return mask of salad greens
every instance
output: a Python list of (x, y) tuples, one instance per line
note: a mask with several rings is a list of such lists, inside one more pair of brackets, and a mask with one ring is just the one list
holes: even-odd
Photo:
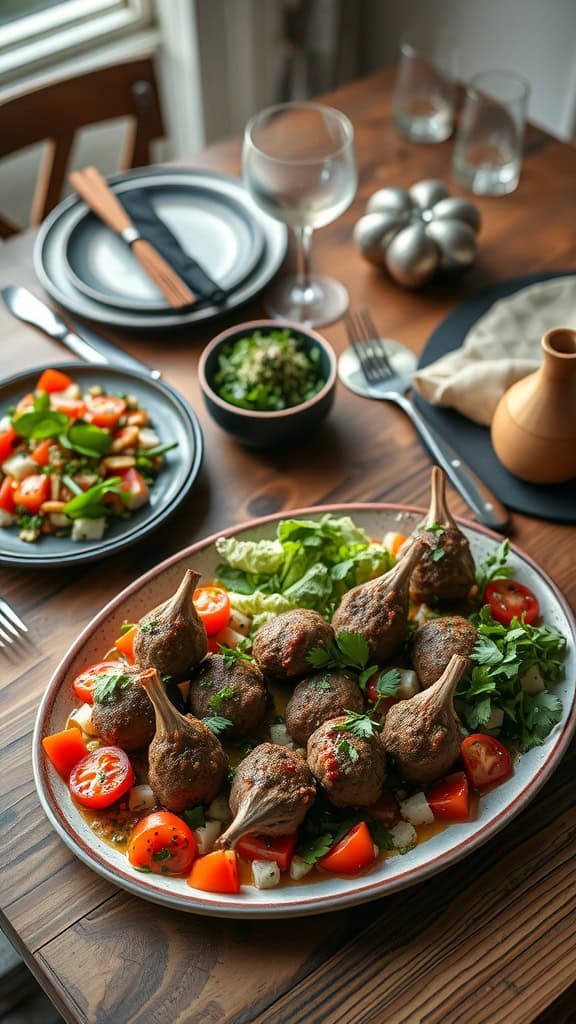
[[(559, 698), (547, 690), (547, 684), (555, 682), (560, 677), (566, 641), (558, 631), (548, 625), (532, 626), (514, 618), (509, 626), (502, 625), (494, 620), (487, 605), (469, 618), (477, 629), (479, 637), (471, 656), (473, 667), (463, 678), (456, 693), (457, 709), (462, 719), (471, 731), (489, 727), (490, 720), (503, 719), (498, 731), (502, 739), (517, 744), (522, 753), (541, 744), (562, 715), (562, 704)], [(537, 668), (536, 685), (528, 688), (523, 683), (528, 671)]]
[(308, 347), (287, 329), (264, 333), (258, 330), (223, 346), (218, 357), (218, 368), (214, 377), (215, 390), (225, 401), (242, 408), (258, 411), (278, 411), (298, 405), (313, 397), (324, 386), (325, 380), (320, 365), (320, 349), (314, 346)]
[(337, 517), (327, 514), (319, 520), (284, 520), (278, 523), (276, 540), (255, 542), (229, 538), (218, 538), (216, 548), (223, 561), (216, 569), (215, 576), (230, 592), (231, 604), (239, 611), (255, 617), (254, 629), (275, 615), (297, 607), (316, 610), (329, 619), (344, 592), (386, 571), (393, 566), (393, 558), (383, 546), (370, 541), (364, 530), (356, 526), (350, 517)]

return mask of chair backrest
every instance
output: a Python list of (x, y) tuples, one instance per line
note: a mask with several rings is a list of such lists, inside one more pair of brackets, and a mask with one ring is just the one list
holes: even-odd
[[(85, 126), (110, 119), (129, 116), (130, 120), (121, 161), (121, 171), (150, 163), (150, 143), (163, 135), (163, 125), (152, 58), (141, 56), (122, 63), (97, 69), (78, 76), (60, 80), (24, 93), (13, 93), (0, 102), (0, 157), (7, 156), (35, 143), (47, 142), (36, 186), (29, 224), (38, 225), (60, 200), (71, 151), (77, 131)], [(0, 214), (0, 237), (8, 237), (22, 229)]]

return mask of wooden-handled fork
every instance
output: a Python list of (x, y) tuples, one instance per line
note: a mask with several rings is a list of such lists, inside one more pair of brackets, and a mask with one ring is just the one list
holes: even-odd
[(196, 300), (196, 296), (156, 249), (147, 240), (143, 239), (128, 214), (99, 171), (94, 167), (89, 167), (70, 173), (69, 180), (76, 191), (99, 218), (128, 244), (141, 265), (148, 275), (156, 284), (173, 308), (181, 308), (193, 304)]

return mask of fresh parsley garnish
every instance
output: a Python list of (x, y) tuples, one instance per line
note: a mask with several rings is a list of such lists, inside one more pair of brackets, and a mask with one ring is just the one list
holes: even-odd
[(165, 860), (169, 859), (173, 856), (167, 847), (165, 847), (152, 854), (152, 860), (157, 862), (161, 862)]
[(325, 676), (321, 676), (321, 677), (310, 680), (309, 685), (311, 689), (318, 693), (330, 691), (331, 685), (329, 679)]
[(184, 811), (184, 816), (190, 828), (194, 829), (202, 827), (205, 825), (205, 809), (202, 805), (198, 805), (195, 807)]
[(148, 634), (153, 633), (157, 626), (159, 620), (154, 619), (139, 625), (140, 632), (144, 634)]
[(127, 622), (120, 626), (120, 635), (124, 635), (128, 632), (133, 628), (134, 628), (135, 623), (127, 623)]
[(443, 535), (446, 531), (445, 527), (444, 527), (439, 524), (434, 522), (424, 527), (424, 532), (430, 532), (434, 533), (438, 535)]
[(445, 557), (446, 552), (443, 547), (437, 547), (431, 554), (431, 558), (433, 562), (438, 562)]
[(374, 735), (375, 731), (379, 731), (381, 725), (373, 720), (369, 715), (347, 710), (345, 720), (333, 726), (334, 731), (343, 731), (348, 732), (357, 737), (369, 739)]
[(235, 696), (235, 690), (230, 686), (225, 686), (208, 700), (208, 707), (213, 711), (218, 711), (222, 703), (226, 700)]
[(481, 596), (487, 584), (493, 580), (512, 577), (514, 570), (507, 565), (507, 561), (509, 553), (509, 540), (505, 539), (493, 553), (489, 555), (484, 559), (476, 563), (476, 582)]
[(377, 694), (382, 698), (395, 696), (399, 688), (401, 679), (399, 670), (396, 668), (385, 670), (378, 675), (375, 686)]
[(376, 666), (367, 666), (369, 655), (368, 643), (362, 634), (345, 631), (341, 631), (336, 635), (335, 642), (330, 642), (324, 646), (316, 646), (311, 649), (307, 657), (308, 662), (315, 668), (350, 668), (360, 673), (358, 682), (361, 689), (365, 688), (367, 681), (376, 669)]
[(98, 681), (93, 692), (93, 699), (95, 703), (103, 704), (111, 702), (117, 695), (119, 691), (128, 687), (132, 681), (130, 676), (126, 673), (112, 672), (105, 673), (98, 677)]
[(219, 654), (223, 657), (224, 667), (228, 668), (233, 666), (238, 661), (243, 661), (252, 662), (253, 658), (246, 652), (250, 646), (250, 642), (248, 638), (243, 638), (234, 649), (224, 644), (219, 644)]
[(209, 716), (202, 719), (203, 724), (216, 736), (221, 735), (225, 730), (233, 725), (232, 721), (226, 718), (216, 715), (212, 716)]
[(555, 682), (561, 674), (566, 640), (556, 629), (547, 625), (533, 626), (514, 618), (508, 627), (493, 620), (489, 606), (485, 606), (470, 619), (478, 631), (478, 640), (470, 656), (473, 664), (461, 681), (456, 692), (459, 714), (472, 732), (487, 725), (496, 710), (504, 715), (500, 733), (502, 739), (519, 746), (521, 752), (541, 744), (562, 715), (562, 705), (559, 698), (545, 690), (535, 693), (527, 693), (522, 686), (522, 679), (529, 669), (536, 665), (545, 685)]

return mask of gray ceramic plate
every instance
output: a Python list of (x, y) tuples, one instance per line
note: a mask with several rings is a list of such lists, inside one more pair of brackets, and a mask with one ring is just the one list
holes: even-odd
[[(184, 251), (198, 261), (215, 282), (227, 290), (236, 288), (254, 269), (263, 253), (264, 237), (261, 229), (249, 210), (245, 201), (240, 202), (227, 190), (223, 191), (218, 182), (209, 186), (205, 183), (173, 184), (148, 179), (144, 181), (128, 179), (117, 184), (113, 190), (119, 197), (137, 188), (145, 190), (155, 211), (177, 239)], [(75, 287), (95, 301), (111, 306), (136, 312), (144, 311), (169, 312), (171, 307), (133, 255), (129, 247), (83, 204), (69, 224), (67, 239), (64, 244), (68, 273)]]
[[(133, 393), (149, 413), (153, 425), (163, 443), (178, 442), (178, 447), (167, 453), (165, 466), (150, 494), (150, 502), (127, 519), (112, 520), (102, 540), (76, 542), (67, 537), (44, 537), (35, 543), (27, 543), (20, 540), (16, 528), (0, 528), (0, 564), (18, 565), (26, 567), (55, 567), (93, 561), (115, 553), (137, 542), (163, 523), (187, 496), (199, 472), (203, 449), (203, 438), (196, 415), (181, 396), (167, 384), (130, 371), (109, 366), (90, 366), (74, 362), (54, 365), (66, 372), (84, 388), (100, 384), (110, 393)], [(0, 385), (0, 417), (25, 394), (33, 390), (43, 366), (5, 379)]]
[[(53, 827), (77, 857), (110, 882), (132, 894), (180, 910), (226, 917), (283, 917), (307, 915), (348, 907), (394, 893), (436, 875), (485, 843), (522, 811), (551, 775), (568, 747), (576, 722), (576, 622), (564, 597), (540, 567), (518, 549), (510, 548), (510, 561), (515, 577), (534, 591), (538, 598), (544, 622), (559, 629), (568, 640), (563, 676), (553, 688), (564, 704), (562, 718), (541, 746), (530, 750), (517, 761), (512, 778), (481, 797), (477, 820), (447, 827), (402, 856), (387, 856), (361, 875), (349, 878), (327, 875), (310, 877), (303, 885), (284, 885), (264, 891), (244, 884), (239, 895), (217, 895), (190, 888), (182, 878), (139, 873), (129, 863), (125, 855), (96, 836), (73, 803), (68, 788), (43, 757), (41, 738), (62, 729), (75, 704), (71, 680), (88, 664), (99, 661), (111, 645), (123, 621), (133, 621), (174, 592), (186, 568), (191, 567), (210, 580), (220, 559), (215, 546), (216, 537), (210, 537), (176, 554), (128, 586), (94, 617), (64, 656), (50, 682), (38, 712), (33, 743), (34, 776), (41, 803)], [(422, 520), (423, 510), (391, 505), (352, 504), (290, 511), (290, 517), (318, 518), (327, 512), (351, 516), (373, 539), (382, 538), (388, 530), (409, 533)], [(460, 522), (476, 559), (483, 559), (500, 545), (501, 537), (470, 523)], [(283, 513), (230, 529), (225, 533), (249, 540), (274, 537), (278, 520), (287, 516)]]
[[(204, 187), (243, 207), (263, 240), (262, 252), (254, 267), (229, 294), (226, 302), (219, 307), (200, 304), (185, 312), (120, 309), (101, 302), (77, 289), (69, 275), (66, 252), (69, 235), (84, 205), (78, 197), (71, 196), (58, 205), (42, 224), (35, 243), (34, 260), (36, 273), (44, 288), (55, 301), (74, 314), (97, 322), (129, 329), (154, 329), (180, 326), (215, 317), (241, 305), (251, 299), (266, 286), (282, 264), (287, 248), (287, 227), (263, 213), (252, 201), (239, 179), (207, 171), (180, 169), (159, 168), (130, 173), (129, 182), (139, 187), (194, 188)], [(114, 186), (128, 180), (124, 175), (109, 179)]]

